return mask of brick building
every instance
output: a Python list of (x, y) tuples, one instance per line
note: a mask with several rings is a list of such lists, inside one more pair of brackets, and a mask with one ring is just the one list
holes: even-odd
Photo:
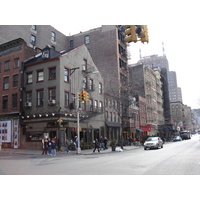
[(128, 116), (129, 101), (127, 103), (128, 89), (127, 91), (129, 81), (127, 63), (127, 59), (126, 44), (124, 41), (124, 34), (120, 27), (113, 25), (106, 25), (101, 27), (97, 28), (68, 37), (69, 41), (68, 48), (73, 48), (78, 46), (82, 44), (85, 44), (89, 51), (94, 61), (104, 80), (105, 94), (105, 102), (106, 124), (106, 136), (110, 139), (121, 139), (122, 128), (124, 130), (128, 127), (130, 127), (130, 122)]
[(23, 61), (28, 58), (31, 57), (37, 53), (35, 49), (29, 47), (23, 39), (19, 38), (5, 43), (0, 45), (0, 80), (2, 84), (2, 87), (0, 91), (0, 115), (1, 119), (0, 124), (0, 141), (3, 140), (3, 147), (13, 147), (17, 148), (21, 144), (18, 144), (20, 134), (19, 116), (21, 112), (21, 93), (22, 89), (21, 74), (21, 66)]

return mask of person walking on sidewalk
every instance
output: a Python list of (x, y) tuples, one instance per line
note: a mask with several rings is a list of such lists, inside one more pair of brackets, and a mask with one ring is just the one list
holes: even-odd
[(42, 139), (42, 146), (43, 150), (42, 155), (45, 155), (43, 154), (47, 155), (48, 145), (48, 140), (46, 139)]
[(48, 145), (48, 155), (52, 155), (52, 142), (50, 138), (48, 138), (47, 147)]
[(69, 153), (70, 152), (69, 149), (70, 142), (68, 138), (66, 138), (66, 152)]
[(101, 149), (105, 150), (104, 144), (104, 140), (102, 136), (101, 136), (99, 141), (100, 143), (100, 150), (103, 150)]
[(96, 149), (97, 149), (100, 154), (99, 145), (98, 139), (96, 139), (94, 144), (94, 148), (93, 153), (95, 153)]
[(104, 141), (104, 148), (107, 149), (108, 149), (107, 146), (108, 140), (105, 136)]
[(52, 141), (52, 155), (55, 156), (56, 156), (56, 141), (55, 137)]

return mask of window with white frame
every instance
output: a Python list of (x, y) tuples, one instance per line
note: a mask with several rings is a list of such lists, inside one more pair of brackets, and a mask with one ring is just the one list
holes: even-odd
[(86, 35), (84, 38), (84, 44), (89, 44), (90, 43), (90, 39), (89, 35)]
[(55, 32), (52, 31), (51, 34), (51, 41), (55, 42), (56, 40), (56, 36)]

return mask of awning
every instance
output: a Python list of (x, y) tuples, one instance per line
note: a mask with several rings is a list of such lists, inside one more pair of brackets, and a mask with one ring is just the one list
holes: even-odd
[(106, 122), (106, 125), (110, 127), (121, 127), (121, 123), (110, 122)]
[(136, 128), (137, 131), (144, 132), (144, 131), (138, 128)]

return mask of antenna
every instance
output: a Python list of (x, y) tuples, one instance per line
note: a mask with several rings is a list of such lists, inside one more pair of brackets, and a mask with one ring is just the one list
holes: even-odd
[(163, 56), (166, 56), (165, 52), (164, 43), (165, 42), (162, 42), (162, 46)]

